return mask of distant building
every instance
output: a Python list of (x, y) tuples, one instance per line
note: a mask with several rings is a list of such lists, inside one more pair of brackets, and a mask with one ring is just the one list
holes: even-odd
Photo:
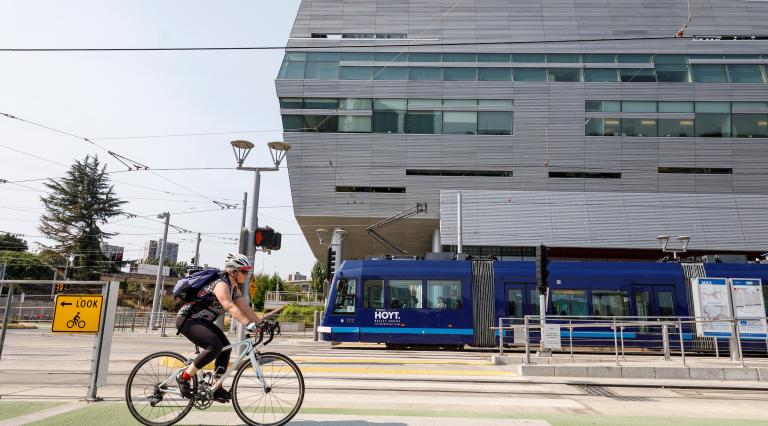
[(292, 274), (288, 274), (287, 278), (286, 283), (300, 288), (304, 290), (308, 289), (310, 287), (311, 281), (307, 276), (302, 274), (298, 272)]
[[(160, 248), (162, 245), (162, 239), (158, 240), (150, 240), (145, 242), (143, 259), (148, 260), (152, 259), (159, 261), (160, 253)], [(168, 242), (165, 249), (165, 259), (169, 262), (177, 263), (178, 255), (178, 243)]]
[(124, 247), (112, 245), (105, 243), (101, 243), (101, 252), (111, 261), (116, 262), (120, 262), (123, 260), (124, 252)]
[(288, 282), (295, 281), (303, 281), (308, 279), (308, 277), (298, 272), (296, 272), (296, 273), (288, 275), (287, 280)]

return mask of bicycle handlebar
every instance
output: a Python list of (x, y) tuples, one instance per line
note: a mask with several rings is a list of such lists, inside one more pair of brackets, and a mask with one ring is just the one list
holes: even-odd
[[(261, 323), (258, 327), (258, 336), (250, 334), (246, 334), (246, 338), (251, 339), (249, 338), (254, 338), (254, 345), (257, 345), (263, 342), (263, 346), (268, 344), (274, 339), (274, 335), (275, 327), (273, 323), (266, 321)], [(268, 337), (264, 341), (265, 333), (268, 333)]]

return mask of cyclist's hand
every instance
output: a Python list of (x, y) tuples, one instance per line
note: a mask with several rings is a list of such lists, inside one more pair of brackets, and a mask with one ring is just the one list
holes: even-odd
[(246, 330), (250, 333), (254, 332), (258, 327), (258, 325), (254, 322), (249, 322), (246, 326)]

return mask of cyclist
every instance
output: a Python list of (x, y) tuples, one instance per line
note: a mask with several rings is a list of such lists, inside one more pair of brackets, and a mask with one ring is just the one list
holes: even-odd
[[(183, 305), (177, 315), (176, 324), (178, 331), (196, 345), (203, 349), (188, 367), (177, 375), (176, 379), (182, 396), (191, 399), (191, 379), (198, 370), (215, 359), (214, 382), (227, 370), (231, 350), (222, 351), (223, 347), (230, 344), (223, 331), (214, 324), (215, 320), (226, 311), (235, 319), (244, 324), (249, 332), (253, 332), (257, 327), (258, 318), (254, 312), (246, 303), (240, 291), (241, 285), (246, 281), (248, 272), (253, 268), (248, 257), (242, 254), (229, 254), (225, 261), (224, 270), (221, 277), (201, 287), (194, 300)], [(221, 402), (228, 402), (230, 398), (229, 391), (219, 387), (214, 394), (214, 400)]]

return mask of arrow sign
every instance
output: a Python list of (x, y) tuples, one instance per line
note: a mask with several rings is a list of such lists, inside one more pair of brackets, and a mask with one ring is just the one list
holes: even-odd
[(257, 231), (255, 234), (255, 241), (256, 245), (261, 245), (261, 241), (262, 242), (264, 237), (262, 232), (261, 231)]
[(62, 301), (61, 306), (68, 306), (73, 304), (71, 303), (63, 302)]

